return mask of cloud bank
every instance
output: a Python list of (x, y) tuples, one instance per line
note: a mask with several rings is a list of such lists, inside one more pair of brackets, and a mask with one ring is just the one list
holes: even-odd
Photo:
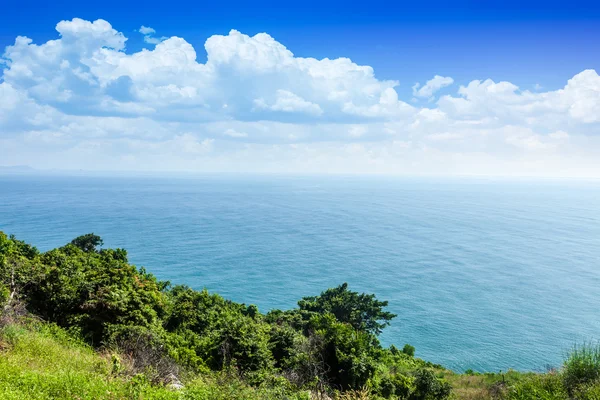
[[(0, 85), (0, 164), (62, 169), (263, 172), (336, 173), (530, 175), (600, 177), (600, 77), (595, 70), (584, 70), (573, 77), (560, 90), (529, 92), (509, 82), (475, 80), (456, 86), (452, 78), (437, 75), (414, 90), (413, 96), (428, 99), (427, 106), (419, 106), (400, 100), (396, 91), (399, 81), (378, 79), (372, 67), (356, 64), (347, 58), (319, 59), (298, 57), (265, 32), (251, 37), (233, 29), (226, 35), (213, 35), (205, 41), (206, 63), (198, 63), (196, 49), (180, 36), (157, 39), (155, 29), (143, 26), (138, 30), (153, 48), (131, 53), (126, 52), (127, 38), (104, 20), (88, 21), (77, 19), (57, 23), (58, 38), (37, 45), (28, 37), (19, 37), (2, 53), (3, 70)], [(437, 95), (442, 88), (454, 94)]]

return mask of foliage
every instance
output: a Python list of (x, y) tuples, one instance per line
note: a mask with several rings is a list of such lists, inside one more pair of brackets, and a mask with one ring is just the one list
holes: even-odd
[(582, 346), (574, 347), (564, 364), (563, 371), (564, 386), (571, 395), (581, 387), (584, 387), (597, 382), (600, 380), (600, 344), (585, 344)]
[(326, 313), (332, 313), (339, 322), (349, 324), (357, 330), (378, 335), (390, 322), (397, 315), (383, 310), (388, 305), (388, 301), (378, 301), (373, 294), (361, 294), (348, 290), (348, 284), (345, 283), (335, 288), (329, 289), (323, 292), (319, 296), (305, 297), (298, 302), (300, 310), (313, 312), (321, 314)]
[(414, 378), (405, 374), (397, 373), (380, 377), (380, 378), (374, 385), (375, 391), (385, 398), (396, 398), (407, 399), (414, 390)]
[(123, 258), (122, 252), (111, 250), (90, 254), (71, 244), (62, 248), (45, 253), (33, 261), (36, 265), (35, 274), (24, 288), (22, 293), (27, 299), (31, 311), (46, 320), (55, 322), (62, 326), (77, 329), (94, 345), (100, 345), (110, 339), (110, 332), (121, 326), (138, 326), (148, 328), (158, 328), (161, 324), (161, 319), (166, 313), (167, 296), (161, 291), (158, 282), (153, 276), (127, 263)]
[(126, 377), (114, 369), (115, 357), (106, 357), (96, 352), (91, 348), (62, 329), (50, 324), (9, 325), (0, 330), (0, 398), (8, 400), (33, 399), (37, 400), (54, 399), (60, 400), (75, 399), (115, 399), (240, 400), (274, 400), (278, 399), (299, 400), (310, 400), (306, 391), (291, 391), (288, 387), (276, 384), (251, 387), (242, 380), (218, 373), (205, 375), (190, 380), (181, 391), (173, 391), (166, 386), (152, 384), (145, 374), (140, 373)]
[(331, 384), (344, 390), (362, 388), (375, 373), (377, 359), (380, 354), (380, 346), (376, 337), (366, 332), (357, 330), (351, 325), (340, 322), (333, 314), (318, 314), (311, 319), (310, 324), (312, 333), (320, 338), (322, 343), (320, 351), (324, 362), (327, 367), (327, 378)]
[(357, 390), (353, 390), (341, 393), (336, 397), (336, 400), (368, 400), (372, 398), (370, 391), (366, 388), (365, 388)]
[(269, 338), (270, 326), (266, 324), (254, 313), (247, 314), (247, 308), (242, 305), (227, 301), (218, 295), (210, 294), (205, 290), (198, 292), (184, 286), (177, 286), (170, 291), (171, 311), (165, 325), (169, 331), (177, 334), (178, 346), (193, 350), (189, 357), (183, 352), (177, 352), (177, 359), (185, 364), (194, 365), (199, 357), (212, 369), (221, 369), (232, 366), (243, 372), (257, 371), (272, 368), (273, 359), (269, 344)]
[(451, 386), (446, 382), (436, 377), (430, 369), (418, 369), (414, 375), (415, 378), (414, 383), (414, 390), (410, 396), (410, 400), (429, 400), (440, 399), (440, 400), (448, 398), (451, 392)]
[(401, 352), (411, 357), (413, 357), (415, 353), (415, 347), (409, 344), (405, 344)]
[[(0, 359), (0, 399), (71, 399), (75, 398), (90, 399), (114, 399), (137, 398), (143, 395), (152, 398), (176, 398), (166, 390), (133, 381), (124, 381), (111, 377), (107, 362), (90, 348), (68, 336), (65, 332), (50, 325), (44, 325), (25, 327), (11, 325), (3, 328), (0, 332), (0, 341), (4, 342), (6, 347)], [(136, 392), (140, 396), (133, 396)]]
[[(525, 400), (600, 399), (600, 346), (586, 345), (573, 350), (560, 370), (541, 374), (510, 371), (499, 374), (470, 372), (461, 376), (415, 357), (413, 346), (383, 348), (377, 337), (396, 315), (385, 310), (387, 302), (376, 299), (374, 295), (350, 291), (346, 283), (315, 296), (302, 298), (295, 309), (262, 314), (256, 306), (232, 302), (216, 294), (158, 280), (150, 273), (129, 263), (124, 249), (100, 249), (103, 240), (95, 234), (82, 235), (63, 247), (41, 253), (34, 247), (0, 231), (0, 398), (112, 399), (273, 399), (306, 400), (310, 398), (427, 400), (449, 398), (453, 389), (455, 398)], [(184, 381), (184, 389), (177, 392), (168, 389), (169, 383)], [(39, 317), (46, 323), (35, 322)]]
[(509, 394), (509, 398), (512, 400), (555, 400), (568, 399), (568, 397), (559, 375), (555, 373), (548, 373), (550, 374), (538, 375), (534, 375), (518, 383), (512, 387)]
[(91, 234), (86, 234), (78, 237), (72, 240), (70, 243), (85, 252), (97, 252), (99, 247), (103, 246), (103, 241), (100, 236), (90, 233)]
[(395, 315), (384, 310), (388, 302), (376, 300), (375, 296), (350, 291), (347, 284), (301, 300), (297, 309), (286, 311), (273, 310), (267, 315), (261, 314), (256, 306), (231, 302), (218, 295), (160, 281), (143, 269), (129, 264), (126, 251), (122, 249), (100, 249), (103, 240), (93, 233), (80, 236), (65, 246), (43, 253), (23, 242), (0, 233), (0, 294), (5, 302), (9, 293), (24, 304), (29, 312), (65, 329), (97, 349), (107, 349), (112, 355), (111, 367), (115, 373), (137, 376), (139, 388), (148, 383), (166, 382), (166, 376), (184, 373), (207, 373), (211, 371), (223, 371), (257, 387), (282, 379), (297, 390), (309, 390), (332, 393), (336, 390), (359, 390), (367, 385), (380, 369), (385, 353), (376, 337)]
[(10, 290), (4, 285), (0, 283), (0, 313), (1, 313), (4, 306), (8, 300), (10, 295)]
[(506, 397), (511, 400), (568, 400), (572, 399), (585, 400), (600, 400), (600, 345), (585, 344), (581, 346), (574, 347), (565, 360), (562, 368), (558, 370), (551, 370), (544, 374), (528, 374), (524, 375), (509, 386)]

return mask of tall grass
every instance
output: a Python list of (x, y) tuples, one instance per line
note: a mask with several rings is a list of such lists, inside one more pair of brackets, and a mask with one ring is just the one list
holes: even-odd
[(563, 367), (563, 376), (564, 386), (571, 395), (583, 387), (597, 383), (600, 379), (600, 343), (587, 343), (583, 345), (574, 347), (565, 361)]
[(552, 372), (545, 374), (538, 374), (532, 375), (512, 387), (508, 396), (510, 400), (567, 400), (568, 396), (563, 385), (563, 382), (559, 374)]
[(566, 357), (561, 369), (543, 374), (532, 374), (525, 379), (511, 386), (507, 396), (511, 400), (600, 400), (600, 344), (587, 343), (573, 348)]

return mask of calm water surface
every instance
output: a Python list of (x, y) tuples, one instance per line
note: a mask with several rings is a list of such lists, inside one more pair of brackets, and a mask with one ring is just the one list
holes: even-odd
[(558, 365), (566, 351), (573, 343), (600, 339), (600, 188), (599, 182), (512, 182), (500, 181), (322, 177), (271, 177), (135, 178), (0, 176), (0, 229), (47, 250), (64, 244), (80, 234), (93, 232), (102, 236), (106, 246), (127, 248), (131, 262), (147, 268), (159, 278), (217, 292), (236, 301), (256, 304), (263, 310), (293, 307), (298, 299), (346, 281), (356, 290), (371, 292), (390, 302), (390, 310), (399, 315), (381, 336), (385, 344), (413, 343), (419, 356), (457, 370), (543, 369), (547, 365)]

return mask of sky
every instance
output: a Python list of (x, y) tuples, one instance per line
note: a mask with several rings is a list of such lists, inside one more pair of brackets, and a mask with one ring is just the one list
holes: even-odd
[(600, 178), (600, 4), (579, 1), (513, 2), (448, 1), (410, 2), (239, 2), (104, 2), (59, 1), (3, 4), (0, 21), (0, 166), (24, 165), (47, 170), (380, 174), (403, 175), (468, 175)]

